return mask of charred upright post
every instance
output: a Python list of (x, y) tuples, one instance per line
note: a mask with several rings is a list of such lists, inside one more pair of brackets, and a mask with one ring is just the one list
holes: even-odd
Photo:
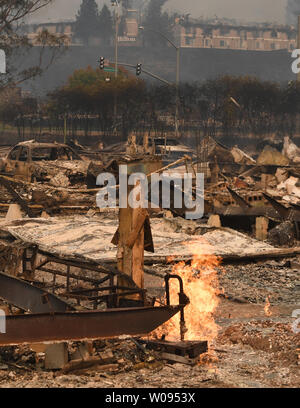
[[(144, 288), (144, 252), (147, 242), (147, 237), (145, 234), (149, 228), (149, 219), (148, 210), (144, 208), (132, 208), (128, 202), (128, 198), (135, 186), (128, 186), (126, 199), (127, 207), (119, 209), (119, 226), (117, 234), (117, 242), (118, 246), (117, 259), (119, 271), (130, 276), (137, 286), (142, 289)], [(161, 161), (135, 161), (128, 164), (128, 174), (139, 172), (147, 174), (157, 170), (161, 167)], [(144, 304), (144, 300), (139, 293), (136, 295), (129, 295), (119, 297), (120, 306), (133, 305), (138, 302)], [(124, 287), (128, 286), (128, 281), (125, 282), (123, 278), (119, 276), (118, 281), (118, 286)]]

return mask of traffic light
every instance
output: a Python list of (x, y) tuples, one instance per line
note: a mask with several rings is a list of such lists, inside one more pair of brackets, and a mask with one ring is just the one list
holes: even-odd
[(104, 57), (100, 57), (100, 69), (103, 70), (104, 68), (105, 58)]
[(137, 63), (136, 70), (136, 74), (137, 76), (141, 75), (142, 71), (142, 65), (140, 62), (138, 65)]

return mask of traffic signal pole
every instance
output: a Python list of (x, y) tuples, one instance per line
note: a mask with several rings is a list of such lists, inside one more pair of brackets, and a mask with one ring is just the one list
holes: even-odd
[[(160, 81), (161, 82), (165, 83), (166, 85), (173, 86), (177, 84), (172, 83), (157, 75), (143, 68), (141, 69), (141, 73), (144, 73), (149, 76)], [(129, 67), (132, 68), (136, 69), (137, 66), (136, 65), (120, 62), (119, 61), (119, 66)], [(112, 62), (113, 64), (115, 63), (113, 62)]]

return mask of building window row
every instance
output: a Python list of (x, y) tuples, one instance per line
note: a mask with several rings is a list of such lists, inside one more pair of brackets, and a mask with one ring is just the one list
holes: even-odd
[(218, 38), (219, 37), (206, 38), (200, 37), (185, 37), (181, 42), (181, 46), (185, 46), (197, 48), (201, 48), (205, 47), (210, 48), (221, 48), (236, 49), (259, 50), (265, 51), (268, 50), (275, 50), (286, 49), (292, 51), (296, 46), (296, 41), (283, 40), (279, 40), (261, 39), (259, 41), (255, 41), (252, 39), (244, 39), (236, 37)]

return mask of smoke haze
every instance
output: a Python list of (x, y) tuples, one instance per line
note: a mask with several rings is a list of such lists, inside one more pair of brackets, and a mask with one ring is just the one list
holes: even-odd
[[(167, 0), (166, 9), (172, 11), (177, 11), (180, 13), (190, 13), (192, 17), (196, 18), (201, 16), (211, 18), (215, 16), (230, 18), (246, 21), (255, 21), (260, 22), (265, 21), (285, 24), (287, 13), (289, 16), (289, 20), (291, 20), (291, 14), (287, 12), (287, 0), (184, 0)], [(81, 3), (81, 0), (54, 0), (53, 4), (47, 8), (43, 9), (32, 17), (32, 21), (54, 21), (70, 19), (74, 19), (77, 11)], [(101, 8), (105, 2), (109, 6), (111, 1), (106, 0), (95, 0)], [(300, 0), (289, 0), (289, 10), (293, 9), (292, 3), (299, 4)]]
[(288, 24), (296, 24), (297, 22), (297, 16), (300, 15), (300, 0), (288, 0), (287, 5), (286, 12), (286, 16)]

